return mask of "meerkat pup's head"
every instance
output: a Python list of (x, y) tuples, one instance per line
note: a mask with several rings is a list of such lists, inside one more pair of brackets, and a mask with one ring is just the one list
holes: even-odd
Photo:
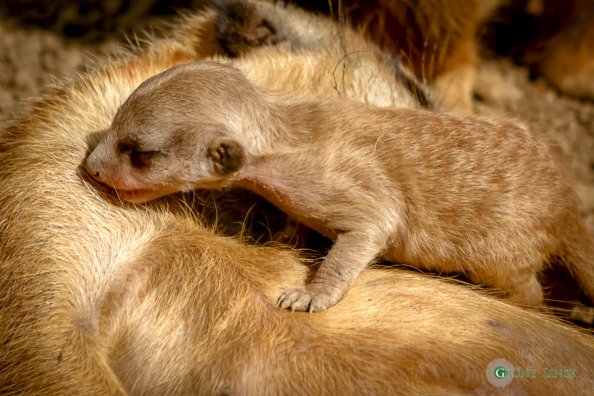
[(265, 111), (267, 105), (264, 99), (239, 70), (229, 66), (212, 62), (198, 62), (170, 69), (145, 81), (136, 89), (119, 109), (108, 131), (86, 160), (85, 167), (88, 173), (97, 180), (113, 188), (123, 200), (140, 203), (179, 191), (189, 191), (196, 188), (218, 188), (228, 186), (230, 178), (240, 170), (248, 156), (249, 137), (258, 126), (256, 109)]

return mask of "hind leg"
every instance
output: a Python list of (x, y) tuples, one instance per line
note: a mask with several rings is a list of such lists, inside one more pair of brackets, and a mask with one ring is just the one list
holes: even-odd
[(491, 271), (477, 272), (468, 275), (472, 282), (478, 284), (485, 284), (506, 293), (509, 300), (516, 305), (525, 306), (538, 306), (542, 305), (544, 298), (542, 287), (537, 277), (536, 271), (524, 271), (521, 273), (516, 272), (508, 273), (495, 272)]
[(509, 282), (513, 282), (507, 289), (509, 298), (513, 303), (524, 306), (538, 306), (542, 305), (544, 298), (542, 287), (537, 277), (536, 272), (533, 271), (524, 277), (517, 277)]

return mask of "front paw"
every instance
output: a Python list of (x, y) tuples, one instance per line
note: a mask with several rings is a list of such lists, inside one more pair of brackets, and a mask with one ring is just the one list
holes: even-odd
[(318, 312), (323, 311), (333, 306), (340, 301), (342, 294), (340, 293), (331, 293), (308, 286), (304, 288), (291, 289), (282, 293), (278, 300), (278, 305), (282, 308), (289, 308), (293, 311), (299, 311)]

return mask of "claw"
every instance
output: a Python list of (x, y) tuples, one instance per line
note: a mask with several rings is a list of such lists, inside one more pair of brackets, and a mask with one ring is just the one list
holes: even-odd
[(297, 311), (309, 312), (310, 313), (323, 311), (328, 308), (334, 306), (340, 299), (340, 297), (327, 293), (309, 290), (309, 288), (293, 289), (286, 291), (278, 298), (277, 302), (281, 309), (286, 309), (290, 308), (292, 312)]

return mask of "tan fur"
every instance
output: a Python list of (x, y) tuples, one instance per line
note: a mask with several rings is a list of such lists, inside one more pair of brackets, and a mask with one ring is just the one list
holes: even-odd
[[(0, 380), (0, 394), (233, 394), (451, 394), (496, 393), (531, 394), (588, 394), (593, 385), (594, 345), (591, 338), (541, 315), (525, 311), (459, 286), (402, 271), (364, 270), (340, 305), (317, 316), (278, 310), (272, 301), (282, 288), (302, 286), (305, 270), (293, 253), (265, 247), (251, 247), (214, 234), (178, 208), (175, 198), (147, 207), (121, 207), (108, 202), (80, 178), (78, 168), (83, 163), (93, 133), (107, 128), (117, 108), (140, 82), (176, 64), (209, 55), (211, 12), (185, 20), (174, 39), (154, 40), (146, 52), (136, 51), (69, 85), (64, 83), (45, 99), (36, 100), (35, 110), (5, 124), (0, 137)], [(274, 48), (244, 60), (256, 80), (275, 80), (266, 66), (272, 63), (277, 77), (300, 76), (286, 91), (336, 95), (332, 86), (316, 84), (315, 75), (328, 73), (329, 67), (312, 70), (304, 59), (317, 59), (320, 65), (334, 64), (341, 55), (322, 52), (275, 62)], [(546, 367), (575, 369), (575, 379), (517, 379), (501, 391), (487, 384), (484, 369), (491, 359), (503, 357), (519, 367), (542, 369)], [(344, 80), (354, 99), (367, 100), (366, 92), (395, 92), (388, 74), (371, 80)], [(357, 77), (382, 66), (370, 60), (361, 63)], [(375, 97), (388, 103), (398, 96), (385, 95)]]
[(337, 241), (307, 288), (287, 291), (279, 299), (281, 306), (298, 310), (321, 311), (336, 304), (362, 269), (378, 256), (439, 272), (464, 272), (472, 281), (505, 290), (513, 301), (527, 305), (540, 305), (544, 298), (537, 276), (549, 260), (564, 258), (590, 297), (594, 297), (594, 241), (580, 217), (576, 197), (568, 182), (567, 175), (543, 137), (510, 122), (502, 122), (416, 110), (387, 110), (344, 101), (298, 102), (261, 93), (237, 69), (222, 64), (200, 62), (174, 68), (144, 82), (121, 106), (108, 132), (86, 160), (86, 168), (96, 179), (114, 189), (124, 199), (140, 203), (176, 192), (202, 188), (220, 188), (234, 185), (252, 189), (317, 231)]

